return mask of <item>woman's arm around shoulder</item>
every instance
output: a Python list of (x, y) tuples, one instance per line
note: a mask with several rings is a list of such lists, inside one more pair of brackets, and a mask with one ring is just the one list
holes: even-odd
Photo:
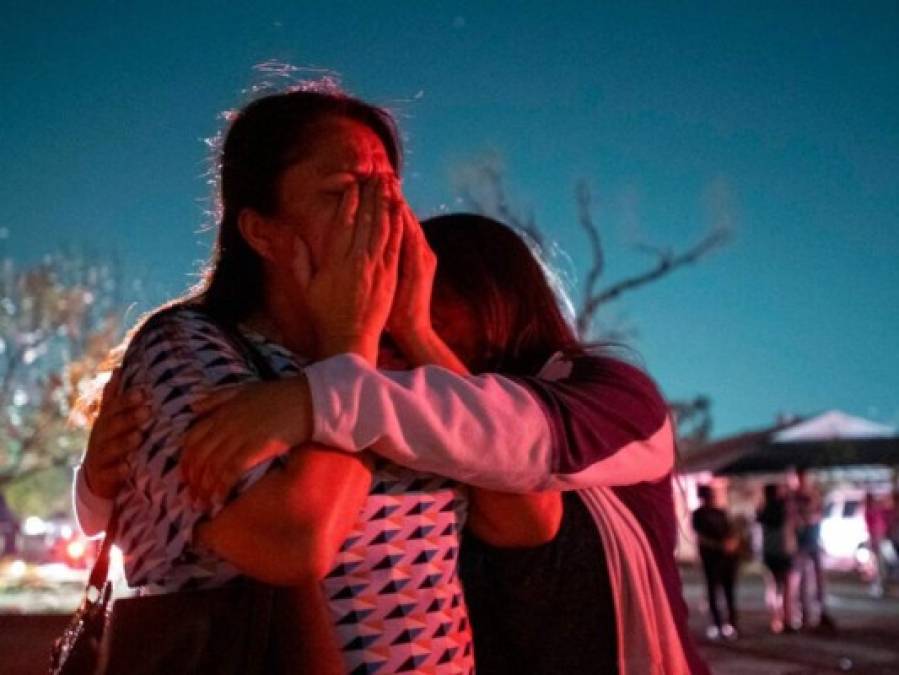
[(554, 379), (542, 376), (514, 378), (492, 373), (475, 376), (460, 375), (438, 366), (421, 366), (409, 371), (381, 371), (348, 354), (310, 365), (306, 370), (313, 410), (313, 439), (348, 451), (369, 447), (392, 461), (415, 469), (436, 473), (487, 489), (519, 492), (624, 485), (661, 479), (672, 470), (674, 461), (674, 435), (666, 404), (651, 379), (635, 367), (610, 358), (586, 357), (564, 362), (568, 371)]

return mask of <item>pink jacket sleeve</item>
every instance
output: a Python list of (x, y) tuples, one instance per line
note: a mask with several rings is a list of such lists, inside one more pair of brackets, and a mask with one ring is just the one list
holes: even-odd
[(310, 365), (305, 370), (311, 389), (314, 413), (314, 440), (349, 451), (370, 448), (393, 462), (424, 472), (440, 474), (475, 486), (513, 492), (623, 485), (660, 479), (672, 470), (674, 455), (673, 433), (666, 406), (652, 381), (637, 369), (612, 359), (586, 358), (574, 361), (552, 360), (537, 378), (511, 378), (493, 374), (462, 377), (437, 366), (426, 366), (407, 371), (383, 371), (372, 368), (363, 359), (350, 355), (341, 355)]

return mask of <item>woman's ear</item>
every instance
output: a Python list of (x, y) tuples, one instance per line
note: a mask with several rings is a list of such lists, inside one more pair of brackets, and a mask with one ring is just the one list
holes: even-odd
[(283, 244), (283, 230), (273, 219), (268, 218), (251, 208), (244, 208), (238, 218), (238, 228), (242, 236), (253, 250), (265, 260), (274, 262)]

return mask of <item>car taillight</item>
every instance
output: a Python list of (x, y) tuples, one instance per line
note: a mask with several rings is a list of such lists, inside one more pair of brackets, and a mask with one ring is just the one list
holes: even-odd
[(87, 549), (85, 542), (79, 540), (75, 540), (68, 543), (66, 547), (66, 552), (68, 557), (73, 560), (79, 560), (85, 556)]

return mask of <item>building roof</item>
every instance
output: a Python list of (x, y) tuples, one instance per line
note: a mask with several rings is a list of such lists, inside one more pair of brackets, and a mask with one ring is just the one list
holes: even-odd
[(678, 469), (685, 474), (704, 471), (726, 474), (782, 471), (790, 467), (824, 467), (870, 465), (899, 465), (899, 436), (894, 428), (836, 410), (832, 410), (808, 418), (793, 420), (755, 431), (746, 432), (712, 442), (698, 448), (681, 458)]

